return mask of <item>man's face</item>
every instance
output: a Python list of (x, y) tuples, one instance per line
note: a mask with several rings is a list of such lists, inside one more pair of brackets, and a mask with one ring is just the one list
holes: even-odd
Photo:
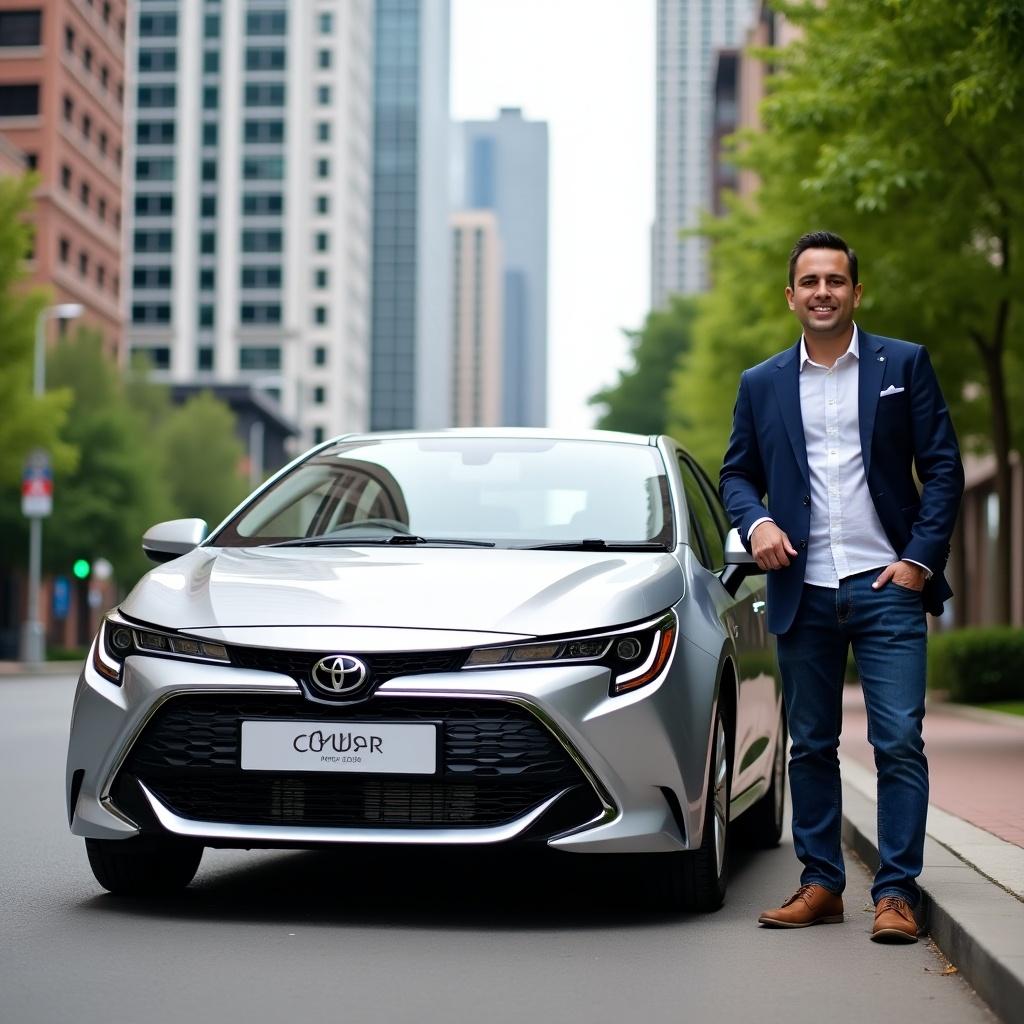
[(842, 335), (851, 326), (854, 311), (860, 304), (862, 284), (852, 285), (847, 255), (842, 251), (823, 248), (812, 248), (800, 253), (794, 269), (794, 286), (786, 289), (786, 297), (790, 308), (801, 322), (805, 335)]

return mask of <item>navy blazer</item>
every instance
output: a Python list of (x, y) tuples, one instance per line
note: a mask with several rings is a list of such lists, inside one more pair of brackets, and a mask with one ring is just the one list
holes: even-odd
[[(866, 481), (882, 526), (898, 557), (920, 562), (934, 572), (922, 592), (925, 609), (938, 616), (952, 592), (943, 574), (964, 485), (963, 467), (952, 422), (926, 349), (921, 345), (859, 332), (859, 426)], [(786, 632), (793, 623), (802, 594), (811, 515), (810, 482), (800, 400), (800, 340), (793, 347), (742, 373), (735, 407), (733, 428), (721, 475), (721, 493), (731, 520), (749, 551), (748, 532), (755, 519), (768, 515), (786, 532), (798, 554), (788, 567), (767, 573), (768, 629), (777, 635)], [(892, 386), (904, 390), (880, 399), (880, 392)], [(915, 469), (922, 486), (920, 495), (914, 480)], [(767, 495), (767, 512), (761, 500)]]

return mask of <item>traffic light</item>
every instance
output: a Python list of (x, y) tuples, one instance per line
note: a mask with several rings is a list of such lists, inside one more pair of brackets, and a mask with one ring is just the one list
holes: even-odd
[(88, 579), (92, 571), (92, 567), (89, 561), (83, 558), (78, 558), (73, 564), (72, 570), (73, 574), (77, 579), (82, 580)]

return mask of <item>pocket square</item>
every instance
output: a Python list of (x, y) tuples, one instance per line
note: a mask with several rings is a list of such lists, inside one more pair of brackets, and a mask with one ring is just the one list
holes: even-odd
[(891, 384), (888, 388), (880, 392), (880, 397), (885, 397), (890, 396), (904, 392), (904, 387), (897, 387)]

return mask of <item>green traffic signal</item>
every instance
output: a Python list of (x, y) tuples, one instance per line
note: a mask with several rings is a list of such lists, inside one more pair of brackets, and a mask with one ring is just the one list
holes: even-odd
[(88, 578), (92, 568), (90, 562), (86, 559), (80, 558), (74, 561), (72, 569), (73, 575), (78, 579), (83, 580)]

